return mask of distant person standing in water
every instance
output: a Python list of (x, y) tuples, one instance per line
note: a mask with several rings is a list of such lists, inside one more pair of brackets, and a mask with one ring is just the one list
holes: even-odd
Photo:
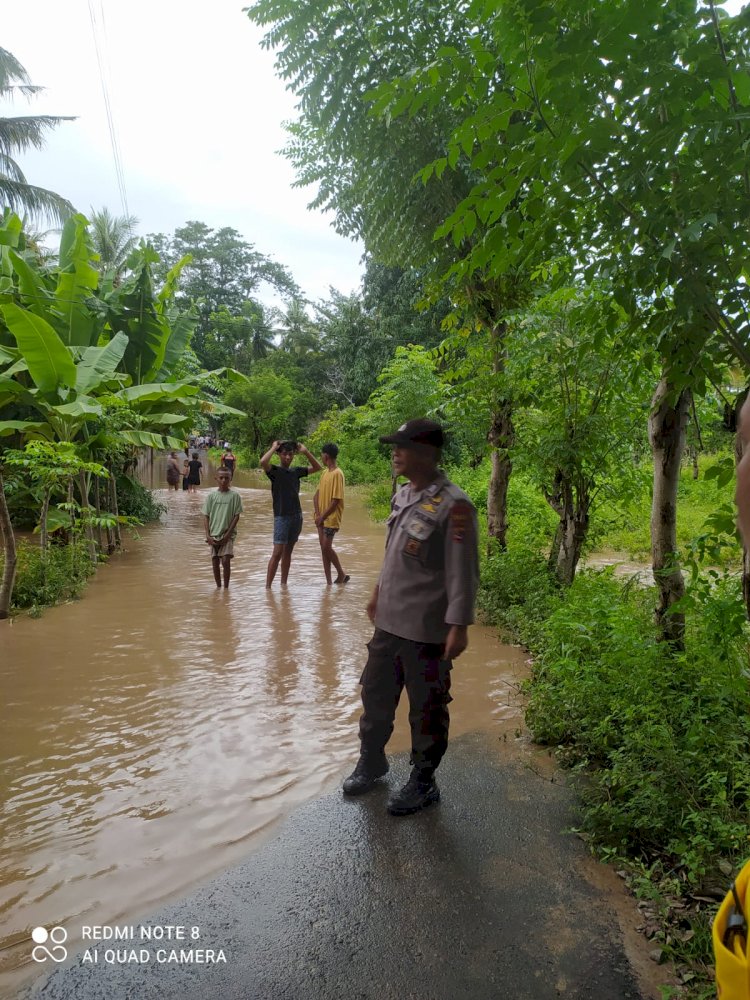
[(223, 567), (223, 588), (228, 589), (230, 580), (231, 563), (234, 553), (233, 549), (237, 523), (243, 508), (239, 494), (230, 488), (231, 476), (227, 469), (219, 469), (216, 474), (218, 490), (209, 492), (206, 496), (202, 509), (206, 538), (206, 542), (210, 547), (213, 571), (217, 589), (222, 586), (221, 572)]
[(197, 487), (201, 484), (202, 478), (202, 472), (203, 466), (199, 459), (198, 452), (193, 452), (192, 456), (192, 460), (188, 463), (189, 467), (188, 482), (189, 492), (197, 493)]
[[(340, 529), (344, 506), (344, 493), (345, 483), (344, 474), (337, 464), (338, 446), (333, 443), (326, 443), (321, 450), (321, 459), (325, 468), (313, 500), (316, 524), (318, 531), (325, 577), (328, 585), (348, 583), (350, 578), (344, 571), (338, 556), (333, 547), (334, 537)], [(337, 570), (337, 578), (332, 581), (331, 565)]]
[(190, 470), (189, 463), (190, 465), (189, 455), (183, 460), (182, 477), (182, 491), (189, 491), (189, 480)]
[[(261, 467), (271, 481), (274, 518), (273, 550), (267, 568), (266, 588), (270, 590), (279, 565), (281, 565), (281, 585), (286, 586), (294, 547), (300, 535), (303, 520), (299, 494), (301, 479), (322, 469), (321, 465), (303, 444), (292, 441), (274, 441), (260, 461)], [(290, 468), (296, 453), (304, 454), (310, 463), (309, 466)], [(278, 452), (280, 465), (271, 465), (271, 459)]]
[(236, 457), (233, 453), (230, 446), (226, 444), (221, 459), (221, 467), (228, 469), (232, 478), (233, 478), (236, 462)]
[(176, 452), (171, 450), (167, 460), (166, 477), (168, 488), (178, 491), (182, 474)]

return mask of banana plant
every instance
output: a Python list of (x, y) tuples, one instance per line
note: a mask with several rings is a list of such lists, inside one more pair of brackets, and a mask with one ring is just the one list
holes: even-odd
[[(27, 250), (19, 217), (7, 212), (0, 218), (0, 415), (0, 437), (19, 445), (35, 440), (52, 444), (71, 443), (84, 464), (114, 453), (116, 444), (164, 449), (182, 447), (182, 432), (198, 413), (243, 414), (210, 398), (201, 376), (188, 380), (171, 380), (171, 370), (189, 342), (196, 318), (175, 307), (175, 292), (181, 271), (190, 258), (184, 258), (169, 272), (162, 288), (155, 293), (151, 273), (158, 256), (144, 242), (129, 258), (130, 275), (116, 288), (108, 281), (100, 282), (83, 215), (67, 221), (61, 239), (59, 266), (45, 269)], [(0, 486), (0, 532), (3, 536), (5, 558), (0, 586), (0, 617), (7, 616), (13, 583), (15, 551), (7, 505)], [(129, 426), (106, 427), (113, 407), (122, 407), (131, 418)], [(82, 506), (87, 507), (90, 472), (83, 468), (78, 475)], [(226, 378), (242, 378), (237, 372), (225, 371)]]

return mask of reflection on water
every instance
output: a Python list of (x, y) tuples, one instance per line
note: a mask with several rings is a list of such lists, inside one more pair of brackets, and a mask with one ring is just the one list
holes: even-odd
[[(1, 825), (4, 849), (0, 869), (0, 966), (5, 989), (29, 974), (29, 936), (32, 926), (61, 924), (69, 928), (73, 946), (78, 925), (131, 919), (243, 856), (269, 826), (300, 802), (334, 787), (356, 757), (360, 674), (371, 626), (363, 610), (378, 574), (384, 535), (354, 496), (348, 498), (344, 525), (336, 543), (352, 582), (327, 589), (312, 521), (311, 492), (302, 496), (306, 527), (294, 553), (289, 588), (265, 591), (266, 563), (271, 550), (272, 513), (264, 476), (241, 473), (235, 478), (243, 503), (229, 592), (216, 589), (202, 529), (200, 494), (159, 491), (167, 510), (161, 523), (147, 527), (100, 571), (81, 601), (46, 611), (40, 621), (24, 618), (0, 626), (0, 672), (4, 696), (0, 734), (3, 768)], [(519, 650), (499, 644), (488, 629), (473, 628), (470, 648), (454, 667), (452, 733), (482, 728), (514, 729), (519, 717), (515, 690), (526, 668)], [(390, 750), (408, 749), (406, 706), (402, 704)], [(163, 460), (156, 459), (156, 485), (163, 483)]]

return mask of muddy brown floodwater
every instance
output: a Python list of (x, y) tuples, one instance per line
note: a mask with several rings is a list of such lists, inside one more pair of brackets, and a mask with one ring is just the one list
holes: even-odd
[[(291, 808), (335, 786), (358, 755), (359, 678), (371, 629), (364, 608), (379, 571), (384, 541), (384, 526), (372, 522), (360, 499), (350, 495), (337, 547), (352, 582), (343, 587), (326, 588), (312, 518), (312, 491), (302, 496), (305, 525), (294, 555), (289, 588), (264, 591), (272, 528), (270, 494), (263, 474), (238, 472), (235, 481), (243, 506), (229, 592), (215, 589), (201, 523), (201, 496), (157, 490), (167, 510), (160, 523), (145, 528), (97, 574), (80, 601), (50, 609), (38, 620), (23, 617), (0, 625), (2, 793), (2, 858), (0, 862), (0, 995), (11, 996), (41, 969), (30, 961), (30, 931), (37, 925), (105, 924), (134, 919), (246, 855)], [(470, 647), (453, 669), (452, 733), (493, 729), (501, 739), (521, 725), (518, 688), (527, 671), (522, 649), (501, 644), (490, 629), (477, 626), (470, 631)], [(406, 710), (402, 702), (390, 750), (408, 749)], [(156, 458), (153, 473), (156, 488), (164, 483), (164, 459)]]

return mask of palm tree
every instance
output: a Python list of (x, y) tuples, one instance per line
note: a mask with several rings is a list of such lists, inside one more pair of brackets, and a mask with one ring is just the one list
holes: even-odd
[(292, 354), (305, 354), (319, 349), (319, 338), (317, 328), (306, 312), (304, 299), (294, 298), (289, 303), (285, 312), (281, 314), (281, 347)]
[(246, 300), (242, 305), (242, 315), (251, 321), (250, 353), (253, 361), (267, 356), (276, 347), (275, 338), (277, 332), (273, 325), (275, 310), (266, 308), (260, 303), (253, 300)]
[(117, 284), (124, 270), (128, 257), (137, 245), (137, 237), (134, 232), (139, 220), (134, 216), (113, 216), (106, 207), (98, 211), (91, 208), (89, 234), (93, 248), (100, 258), (100, 271), (113, 271), (115, 284)]
[[(45, 133), (62, 121), (75, 119), (69, 116), (0, 117), (0, 205), (5, 204), (20, 215), (26, 214), (34, 219), (48, 219), (61, 224), (76, 211), (69, 201), (54, 192), (29, 184), (14, 157), (18, 153), (32, 148), (43, 149)], [(0, 99), (12, 99), (18, 92), (28, 99), (36, 95), (44, 88), (32, 85), (25, 69), (11, 53), (0, 47)]]

